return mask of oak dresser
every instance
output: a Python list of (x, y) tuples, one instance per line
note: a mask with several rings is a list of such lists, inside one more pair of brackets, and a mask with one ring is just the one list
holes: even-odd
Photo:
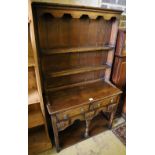
[(119, 21), (122, 11), (90, 7), (67, 5), (40, 3), (33, 3), (33, 19), (34, 17), (36, 39), (38, 51), (38, 60), (42, 82), (43, 96), (50, 116), (54, 134), (55, 143), (57, 151), (60, 151), (60, 137), (59, 133), (73, 124), (76, 120), (85, 121), (85, 129), (83, 132), (84, 137), (89, 137), (89, 127), (93, 118), (99, 114), (105, 112), (110, 114), (108, 126), (111, 129), (113, 120), (116, 111), (120, 95), (122, 92), (110, 82), (111, 69), (112, 67), (114, 54)]

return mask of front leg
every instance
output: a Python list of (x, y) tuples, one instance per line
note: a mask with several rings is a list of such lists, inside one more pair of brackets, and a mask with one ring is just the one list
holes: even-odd
[(86, 127), (84, 137), (87, 138), (89, 137), (89, 129), (90, 123), (93, 118), (95, 114), (95, 111), (91, 111), (86, 113), (85, 113)]
[(56, 117), (55, 116), (51, 116), (52, 123), (54, 135), (55, 143), (57, 152), (59, 152), (60, 151), (59, 140), (58, 130), (56, 122)]
[(90, 120), (86, 120), (86, 127), (84, 137), (87, 138), (89, 137), (89, 132)]

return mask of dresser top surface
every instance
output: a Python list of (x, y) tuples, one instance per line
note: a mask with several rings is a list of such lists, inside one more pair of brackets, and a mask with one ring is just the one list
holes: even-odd
[(104, 99), (108, 97), (114, 96), (122, 93), (121, 92), (118, 88), (117, 88), (109, 84), (103, 80), (100, 80), (100, 81), (93, 83), (75, 87), (73, 88), (69, 88), (62, 90), (61, 90), (54, 92), (49, 93), (48, 96), (50, 104), (50, 106), (48, 106), (49, 113), (51, 114), (72, 108), (77, 107), (81, 105), (87, 104), (91, 101), (98, 101)]

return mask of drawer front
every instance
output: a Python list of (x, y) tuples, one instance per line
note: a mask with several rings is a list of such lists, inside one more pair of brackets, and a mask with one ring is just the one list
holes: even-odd
[(65, 112), (58, 113), (56, 114), (57, 120), (60, 120), (58, 121), (63, 120), (67, 120), (74, 116), (78, 115), (83, 114), (88, 111), (89, 105), (84, 105), (80, 107), (79, 107), (64, 111)]
[(111, 104), (110, 106), (109, 104), (107, 111), (110, 112), (114, 110), (115, 109), (116, 111), (117, 105), (118, 104)]
[(82, 115), (90, 111), (102, 108), (103, 107), (105, 107), (109, 105), (117, 103), (117, 96), (113, 96), (115, 97), (111, 97), (100, 101), (95, 102), (85, 105), (84, 105), (80, 107), (75, 108), (64, 111), (56, 114), (56, 117), (58, 122), (64, 120), (69, 120), (73, 117), (77, 115), (81, 115), (82, 113)]
[(117, 96), (113, 96), (115, 97), (112, 97), (99, 101), (92, 103), (91, 102), (90, 109), (91, 110), (98, 109), (102, 107), (107, 106), (111, 104), (117, 103)]
[(59, 131), (61, 131), (68, 127), (70, 125), (69, 120), (64, 120), (57, 123), (58, 132)]

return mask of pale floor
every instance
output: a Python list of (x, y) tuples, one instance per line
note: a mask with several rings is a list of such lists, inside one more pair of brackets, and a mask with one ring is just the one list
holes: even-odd
[[(111, 130), (109, 130), (83, 141), (76, 144), (60, 151), (61, 152), (57, 153), (56, 152), (55, 148), (52, 149), (45, 152), (43, 152), (37, 155), (125, 155), (126, 153), (126, 148), (124, 144), (115, 136)], [(124, 122), (125, 120), (122, 118), (118, 118), (114, 120), (113, 127), (114, 127)]]

